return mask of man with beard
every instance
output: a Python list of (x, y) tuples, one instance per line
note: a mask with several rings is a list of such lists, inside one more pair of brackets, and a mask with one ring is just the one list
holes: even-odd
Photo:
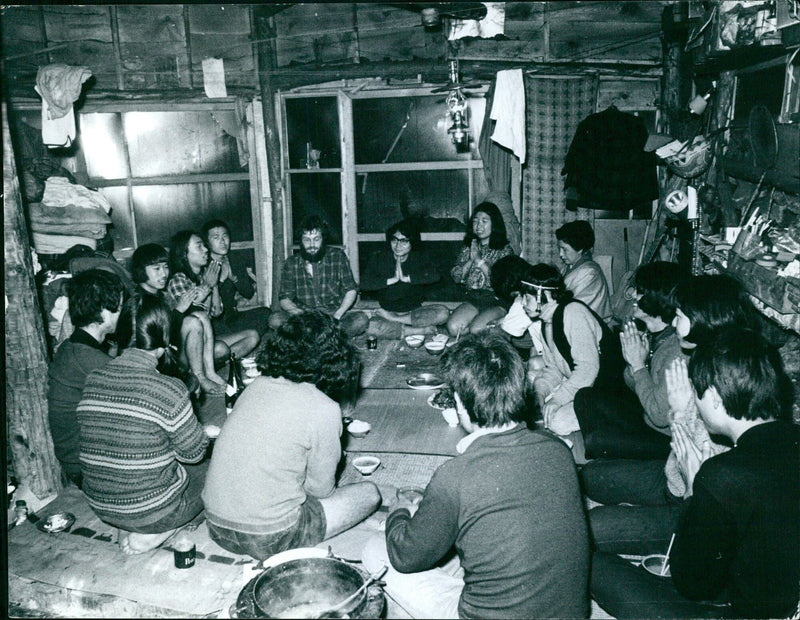
[(301, 250), (287, 259), (283, 266), (279, 299), (280, 309), (272, 313), (269, 318), (270, 328), (277, 329), (291, 316), (314, 310), (323, 311), (337, 319), (348, 336), (356, 336), (366, 331), (369, 321), (365, 312), (349, 311), (357, 300), (358, 290), (347, 257), (341, 249), (329, 246), (327, 242), (329, 235), (326, 223), (320, 216), (313, 214), (305, 217), (300, 226)]

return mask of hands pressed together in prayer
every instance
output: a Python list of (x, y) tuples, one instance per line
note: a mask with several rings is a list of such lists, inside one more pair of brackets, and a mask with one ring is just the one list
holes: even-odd
[(636, 327), (634, 321), (626, 321), (620, 334), (621, 351), (624, 359), (634, 372), (646, 367), (649, 350), (649, 339), (647, 334), (639, 331)]
[(474, 238), (470, 246), (470, 259), (475, 265), (479, 269), (488, 277), (490, 273), (490, 268), (486, 263), (480, 256), (480, 251), (479, 242), (476, 240)]
[(671, 447), (686, 483), (687, 495), (692, 495), (693, 481), (703, 462), (713, 455), (709, 440), (705, 439), (700, 447), (693, 440), (691, 430), (685, 420), (685, 413), (691, 405), (695, 397), (695, 391), (689, 378), (687, 363), (681, 359), (675, 359), (665, 372), (665, 377), (670, 407), (671, 427), (672, 434)]
[(409, 284), (411, 280), (410, 276), (404, 275), (402, 267), (402, 262), (397, 258), (395, 266), (395, 273), (393, 277), (386, 279), (387, 287), (397, 283), (401, 281)]

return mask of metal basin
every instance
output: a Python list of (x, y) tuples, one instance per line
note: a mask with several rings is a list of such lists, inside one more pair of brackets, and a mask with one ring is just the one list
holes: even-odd
[(302, 558), (288, 561), (268, 569), (257, 578), (253, 591), (253, 599), (256, 610), (268, 618), (358, 617), (364, 607), (367, 599), (367, 591), (363, 591), (349, 604), (330, 615), (325, 614), (328, 610), (344, 600), (365, 584), (365, 577), (355, 568), (340, 560), (333, 558)]

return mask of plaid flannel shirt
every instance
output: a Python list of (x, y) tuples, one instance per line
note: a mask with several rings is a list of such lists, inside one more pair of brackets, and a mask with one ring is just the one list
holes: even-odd
[[(185, 274), (180, 272), (172, 275), (168, 282), (165, 292), (165, 298), (171, 309), (173, 309), (177, 306), (180, 299), (184, 294), (196, 286)], [(209, 311), (211, 297), (210, 293), (204, 300), (193, 302), (192, 306), (201, 308), (206, 311)]]
[(306, 262), (300, 254), (291, 255), (284, 264), (282, 272), (281, 285), (279, 297), (283, 299), (288, 298), (301, 308), (305, 310), (322, 309), (333, 314), (338, 309), (346, 293), (357, 288), (347, 257), (341, 249), (327, 246), (325, 255), (321, 261), (313, 264), (314, 277), (310, 276), (306, 270)]

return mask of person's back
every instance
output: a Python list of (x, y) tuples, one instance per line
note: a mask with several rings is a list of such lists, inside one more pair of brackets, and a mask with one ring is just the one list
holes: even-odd
[[(800, 426), (785, 421), (773, 421), (752, 428), (740, 437), (736, 447), (705, 462), (695, 478), (692, 503), (687, 510), (685, 523), (700, 523), (698, 527), (682, 530), (684, 536), (676, 545), (672, 560), (673, 579), (679, 591), (686, 595), (696, 592), (701, 596), (704, 588), (720, 580), (727, 582), (735, 615), (742, 617), (785, 617), (791, 613), (800, 593)], [(699, 561), (695, 551), (700, 536), (704, 545), (714, 546), (716, 539), (731, 559), (723, 575)], [(713, 504), (724, 516), (724, 520), (706, 518), (704, 509)]]
[[(458, 531), (455, 542), (465, 573), (459, 611), (461, 617), (532, 618), (585, 617), (588, 610), (588, 535), (572, 455), (563, 443), (544, 432), (532, 432), (520, 424), (508, 432), (478, 437), (464, 454), (442, 465), (433, 478), (424, 496), (437, 502), (433, 505), (422, 505), (414, 518), (422, 520), (414, 530), (436, 529), (440, 509), (457, 512)], [(397, 569), (403, 571), (402, 552), (397, 553), (398, 547), (390, 546), (390, 556)]]

